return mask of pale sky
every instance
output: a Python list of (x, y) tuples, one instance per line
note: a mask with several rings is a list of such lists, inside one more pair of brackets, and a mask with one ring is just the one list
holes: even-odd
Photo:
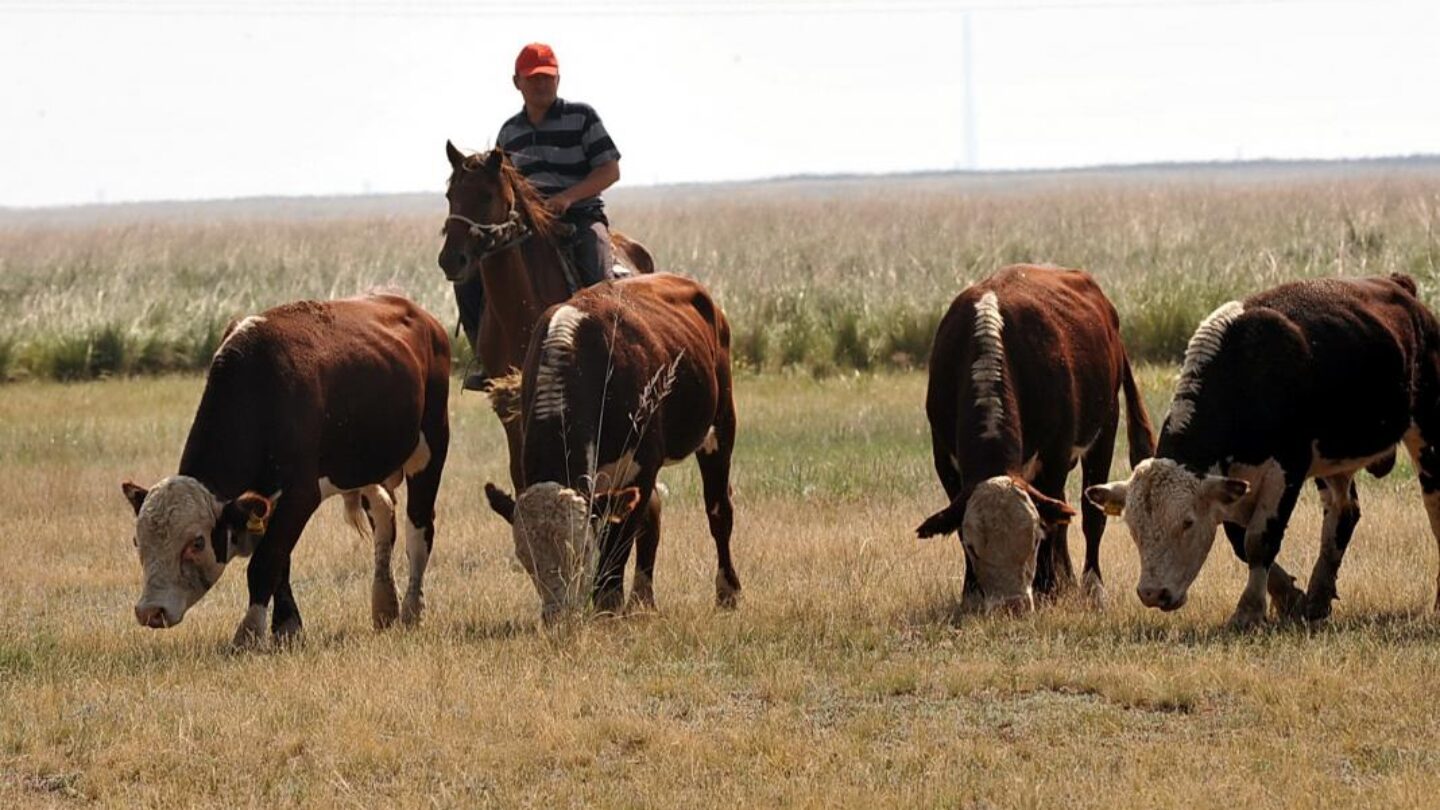
[[(521, 106), (510, 79), (517, 50), (532, 39), (552, 43), (561, 63), (561, 96), (596, 106), (622, 153), (622, 186), (820, 173), (943, 170), (966, 167), (966, 64), (975, 122), (974, 169), (1009, 169), (1162, 161), (1355, 157), (1440, 152), (1440, 3), (1433, 0), (827, 0), (590, 0), (255, 0), (0, 0), (0, 206), (290, 195), (441, 190), (448, 171), (442, 148), (447, 137), (470, 150), (489, 147), (501, 122)], [(972, 50), (966, 60), (963, 30), (968, 15)]]

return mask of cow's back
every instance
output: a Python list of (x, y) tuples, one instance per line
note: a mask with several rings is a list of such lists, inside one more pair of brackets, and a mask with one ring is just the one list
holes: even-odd
[[(543, 314), (532, 336), (522, 380), (525, 433), (525, 480), (573, 480), (576, 471), (560, 468), (574, 465), (579, 457), (563, 458), (551, 451), (563, 432), (581, 447), (598, 435), (597, 464), (629, 452), (642, 421), (665, 443), (668, 458), (681, 458), (701, 442), (721, 394), (728, 396), (730, 331), (725, 317), (701, 285), (685, 277), (658, 272), (588, 288)], [(683, 409), (688, 418), (665, 419), (666, 410)]]
[(393, 472), (416, 447), (427, 397), (444, 396), (450, 371), (449, 342), (442, 326), (419, 306), (397, 295), (373, 295), (342, 300), (293, 302), (238, 321), (229, 328), (212, 362), (202, 399), (181, 461), (181, 471), (211, 482), (221, 492), (289, 474), (324, 476), (341, 489), (376, 482)]
[(1394, 445), (1421, 403), (1436, 399), (1440, 333), (1433, 315), (1413, 294), (1414, 280), (1398, 276), (1355, 279), (1328, 278), (1288, 283), (1243, 299), (1225, 319), (1227, 324), (1206, 342), (1210, 356), (1191, 343), (1195, 374), (1184, 373), (1161, 434), (1161, 455), (1195, 460), (1194, 465), (1215, 463), (1223, 456), (1254, 463), (1268, 458), (1296, 456), (1295, 465), (1312, 451), (1326, 459), (1361, 458)]
[(933, 429), (944, 432), (951, 447), (982, 431), (983, 408), (975, 407), (976, 396), (983, 396), (974, 366), (985, 350), (976, 321), (977, 307), (995, 306), (1003, 326), (999, 335), (1003, 350), (1006, 397), (1001, 405), (1020, 414), (1018, 425), (1006, 414), (1027, 448), (1092, 439), (1104, 420), (1113, 418), (1124, 360), (1115, 310), (1088, 272), (1073, 269), (1020, 265), (1006, 267), (966, 289), (955, 300), (940, 324), (932, 351), (927, 408)]

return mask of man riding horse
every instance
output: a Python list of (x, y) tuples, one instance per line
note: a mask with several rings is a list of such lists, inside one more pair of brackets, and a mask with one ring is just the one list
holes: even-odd
[[(574, 278), (567, 279), (572, 291), (609, 278), (612, 261), (608, 224), (600, 194), (620, 179), (619, 152), (594, 109), (585, 104), (558, 98), (559, 64), (550, 46), (533, 42), (522, 49), (516, 59), (513, 83), (524, 99), (524, 109), (503, 123), (495, 144), (544, 198), (546, 207), (560, 221), (573, 228), (570, 247)], [(478, 361), (478, 340), (481, 316), (484, 311), (484, 290), (479, 275), (454, 285), (461, 323)], [(464, 388), (468, 390), (484, 389), (488, 376), (483, 368), (465, 377)], [(491, 369), (502, 374), (506, 369)]]

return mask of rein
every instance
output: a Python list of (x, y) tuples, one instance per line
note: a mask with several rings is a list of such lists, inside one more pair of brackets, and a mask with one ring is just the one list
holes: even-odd
[(455, 220), (467, 225), (469, 235), (481, 241), (482, 251), (478, 258), (483, 259), (491, 255), (518, 245), (533, 235), (534, 231), (523, 221), (518, 210), (512, 208), (505, 221), (498, 223), (481, 223), (459, 214), (449, 214), (445, 221)]

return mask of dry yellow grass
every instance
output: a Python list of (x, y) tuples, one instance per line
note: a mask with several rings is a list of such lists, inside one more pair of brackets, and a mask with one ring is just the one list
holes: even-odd
[[(0, 802), (13, 806), (93, 801), (106, 806), (677, 806), (708, 805), (1026, 807), (1433, 806), (1440, 789), (1440, 716), (1431, 703), (1440, 662), (1440, 622), (1429, 614), (1437, 562), (1413, 480), (1362, 481), (1365, 515), (1342, 573), (1335, 621), (1314, 633), (1290, 627), (1237, 636), (1221, 629), (1244, 577), (1222, 541), (1181, 613), (1146, 612), (1134, 597), (1135, 551), (1120, 527), (1112, 527), (1103, 553), (1113, 606), (1101, 615), (1066, 602), (1026, 619), (952, 619), (962, 562), (954, 542), (916, 542), (912, 527), (943, 499), (929, 466), (920, 374), (866, 378), (741, 378), (735, 559), (746, 588), (740, 611), (719, 615), (711, 608), (713, 555), (691, 466), (673, 468), (657, 585), (661, 614), (539, 631), (530, 583), (512, 567), (506, 526), (481, 506), (480, 485), (503, 470), (499, 427), (478, 396), (455, 399), (456, 436), (441, 503), (425, 625), (417, 630), (371, 631), (368, 613), (369, 550), (328, 503), (301, 542), (295, 562), (296, 590), (309, 635), (298, 648), (234, 655), (226, 646), (244, 603), (243, 575), (233, 570), (181, 626), (162, 633), (138, 628), (129, 614), (140, 584), (120, 478), (151, 480), (172, 471), (200, 389), (198, 378), (0, 387), (0, 452), (7, 472), (0, 545)], [(1307, 492), (1281, 558), (1293, 570), (1309, 570), (1320, 526), (1317, 500)], [(1158, 411), (1170, 368), (1143, 375)]]

